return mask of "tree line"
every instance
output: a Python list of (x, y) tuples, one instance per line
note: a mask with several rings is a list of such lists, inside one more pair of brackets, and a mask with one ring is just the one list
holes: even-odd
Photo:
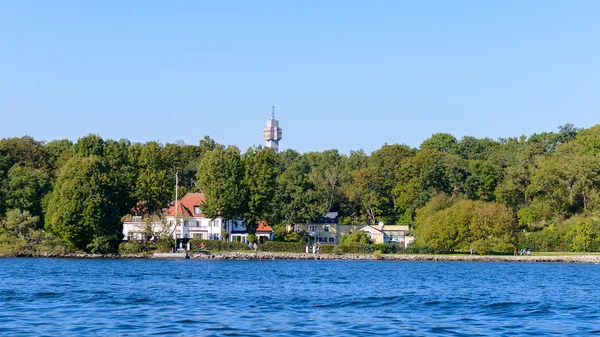
[(600, 249), (600, 223), (597, 216), (600, 208), (600, 124), (584, 130), (567, 123), (556, 131), (498, 140), (465, 136), (460, 140), (447, 133), (435, 133), (417, 148), (399, 144), (386, 144), (369, 155), (362, 150), (343, 154), (336, 150), (302, 153), (292, 150), (277, 152), (258, 146), (242, 151), (234, 146), (225, 146), (206, 136), (196, 145), (157, 142), (133, 143), (126, 139), (114, 140), (91, 134), (72, 142), (65, 139), (46, 142), (27, 137), (0, 139), (0, 252), (18, 249), (34, 252), (44, 247), (57, 247), (102, 253), (115, 251), (121, 240), (121, 218), (132, 210), (138, 201), (143, 201), (144, 213), (157, 214), (175, 199), (175, 173), (179, 175), (179, 193), (202, 191), (207, 196), (202, 211), (208, 217), (222, 216), (228, 219), (246, 219), (250, 232), (264, 218), (273, 226), (278, 240), (293, 240), (297, 235), (286, 235), (284, 224), (314, 222), (330, 211), (340, 212), (340, 223), (373, 224), (381, 221), (387, 224), (408, 224), (413, 228), (417, 245), (441, 252), (468, 251), (471, 247), (480, 252), (511, 252), (515, 247), (546, 251), (596, 251)]

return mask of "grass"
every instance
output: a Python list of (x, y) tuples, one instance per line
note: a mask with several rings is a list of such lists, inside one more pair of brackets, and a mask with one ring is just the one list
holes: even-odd
[(589, 252), (585, 253), (581, 252), (532, 252), (531, 255), (534, 256), (585, 256), (583, 255), (590, 256), (600, 256), (600, 252)]

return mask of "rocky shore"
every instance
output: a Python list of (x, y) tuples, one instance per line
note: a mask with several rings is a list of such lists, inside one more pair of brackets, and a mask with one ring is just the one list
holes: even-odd
[(396, 261), (446, 261), (450, 262), (457, 261), (482, 262), (568, 262), (591, 263), (600, 263), (600, 256), (596, 255), (543, 256), (513, 256), (491, 255), (486, 256), (472, 255), (388, 255), (350, 254), (339, 255), (329, 254), (280, 253), (262, 252), (222, 252), (220, 253), (194, 253), (190, 254), (190, 259), (217, 260), (373, 260)]
[[(247, 252), (204, 252), (200, 253), (194, 252), (189, 252), (187, 258), (201, 260), (371, 260), (394, 261), (428, 261), (451, 262), (557, 262), (580, 263), (600, 263), (600, 255), (566, 255), (544, 256), (523, 256), (489, 255), (482, 256), (478, 255), (428, 255), (414, 254), (390, 255), (353, 254), (336, 255), (332, 254), (282, 253), (249, 251)], [(130, 254), (124, 255), (108, 254), (106, 255), (98, 254), (72, 253), (63, 255), (6, 255), (0, 254), (0, 258), (5, 257), (43, 257), (66, 258), (97, 258), (112, 259), (123, 258), (130, 259), (153, 258), (153, 255), (143, 254)]]

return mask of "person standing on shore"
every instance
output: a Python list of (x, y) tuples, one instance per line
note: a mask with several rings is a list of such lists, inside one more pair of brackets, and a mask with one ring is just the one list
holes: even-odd
[(517, 250), (515, 246), (514, 251), (514, 256), (517, 256)]

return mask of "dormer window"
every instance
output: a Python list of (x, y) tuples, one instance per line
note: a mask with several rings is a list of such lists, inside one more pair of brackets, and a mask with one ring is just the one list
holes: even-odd
[(195, 214), (199, 214), (201, 213), (201, 209), (200, 206), (194, 206), (194, 212)]

